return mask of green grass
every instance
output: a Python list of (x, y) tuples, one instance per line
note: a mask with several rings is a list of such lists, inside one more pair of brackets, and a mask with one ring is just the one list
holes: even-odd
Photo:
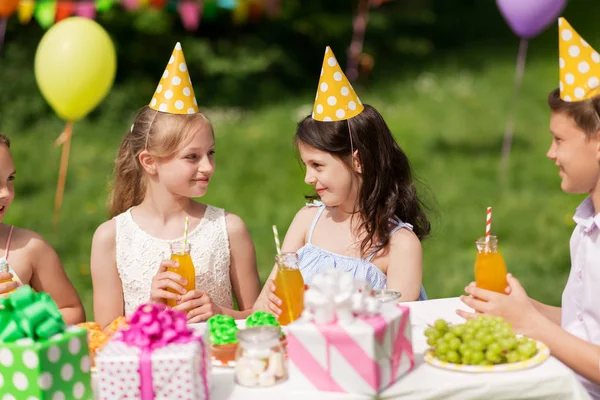
[[(474, 240), (484, 233), (485, 208), (489, 205), (494, 207), (493, 232), (499, 236), (501, 249), (510, 271), (520, 278), (532, 297), (558, 305), (570, 266), (568, 241), (574, 225), (571, 216), (582, 197), (561, 193), (556, 167), (544, 156), (551, 139), (547, 129), (549, 114), (545, 100), (548, 92), (558, 84), (555, 53), (546, 51), (544, 57), (533, 54), (527, 68), (517, 114), (516, 134), (510, 167), (510, 182), (502, 186), (498, 180), (499, 154), (512, 91), (514, 64), (512, 57), (489, 57), (470, 48), (469, 58), (441, 59), (426, 71), (405, 74), (358, 90), (361, 99), (379, 109), (409, 157), (416, 174), (424, 184), (423, 194), (432, 208), (433, 233), (424, 243), (424, 284), (430, 298), (457, 296), (473, 278)], [(123, 97), (128, 87), (127, 81), (115, 87), (106, 101), (104, 112), (76, 124), (59, 234), (53, 234), (51, 221), (60, 150), (52, 145), (63, 126), (57, 117), (31, 120), (4, 109), (1, 129), (11, 137), (18, 173), (16, 199), (5, 221), (38, 231), (55, 247), (84, 302), (89, 318), (93, 318), (89, 260), (91, 241), (95, 228), (106, 219), (105, 204), (112, 165), (121, 137), (131, 124), (134, 110), (143, 104), (124, 104)], [(277, 224), (283, 236), (297, 209), (304, 205), (303, 195), (309, 193), (292, 142), (296, 122), (311, 110), (314, 89), (307, 88), (307, 92), (257, 110), (205, 110), (215, 123), (217, 139), (217, 171), (204, 201), (240, 215), (248, 226), (256, 246), (261, 279), (265, 278), (274, 260), (271, 224)], [(34, 114), (43, 107), (38, 94), (29, 83), (30, 95), (15, 95), (14, 110), (27, 109)], [(19, 72), (31, 80), (33, 71), (26, 68)], [(22, 84), (12, 83), (5, 90), (20, 90)]]

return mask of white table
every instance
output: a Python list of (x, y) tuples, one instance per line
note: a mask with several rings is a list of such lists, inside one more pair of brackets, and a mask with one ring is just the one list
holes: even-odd
[[(526, 370), (497, 373), (467, 373), (443, 370), (424, 363), (423, 352), (427, 346), (423, 332), (426, 326), (438, 318), (443, 318), (448, 321), (460, 323), (462, 319), (454, 313), (457, 308), (469, 310), (457, 297), (420, 302), (406, 303), (411, 309), (412, 332), (416, 363), (416, 368), (382, 393), (379, 398), (388, 400), (393, 398), (426, 400), (431, 399), (487, 399), (509, 400), (528, 399), (585, 400), (590, 398), (571, 370), (552, 357), (539, 366)], [(291, 391), (285, 382), (271, 388), (248, 389), (234, 384), (233, 370), (214, 368), (215, 385), (211, 400), (239, 399), (244, 400), (293, 399), (304, 400), (367, 399), (367, 396), (308, 391)]]

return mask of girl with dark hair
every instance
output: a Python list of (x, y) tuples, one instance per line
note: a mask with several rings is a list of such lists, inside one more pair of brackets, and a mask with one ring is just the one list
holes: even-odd
[[(421, 241), (430, 232), (430, 224), (425, 214), (414, 183), (408, 158), (396, 142), (382, 116), (371, 106), (362, 104), (341, 70), (329, 46), (326, 51), (313, 113), (298, 124), (295, 142), (306, 170), (305, 182), (315, 188), (319, 201), (308, 205), (297, 213), (286, 235), (282, 248), (283, 252), (298, 252), (299, 266), (305, 282), (308, 286), (316, 274), (332, 268), (343, 270), (368, 283), (374, 288), (387, 288), (401, 292), (401, 302), (427, 299), (422, 284), (422, 252)], [(255, 307), (279, 314), (281, 301), (274, 294), (275, 267)]]

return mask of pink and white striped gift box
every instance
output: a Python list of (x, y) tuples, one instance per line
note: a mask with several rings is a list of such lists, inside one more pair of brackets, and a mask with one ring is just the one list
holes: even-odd
[(379, 316), (356, 318), (352, 322), (326, 324), (320, 325), (313, 322), (301, 319), (289, 325), (287, 331), (290, 376), (288, 384), (298, 389), (307, 390), (342, 392), (370, 395), (378, 394), (414, 367), (414, 358), (411, 340), (410, 311), (408, 307), (398, 305), (384, 308)]

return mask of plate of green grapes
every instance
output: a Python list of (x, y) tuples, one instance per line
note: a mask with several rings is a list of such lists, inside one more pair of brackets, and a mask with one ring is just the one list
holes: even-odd
[(429, 347), (424, 356), (425, 362), (440, 368), (464, 372), (500, 372), (520, 370), (530, 368), (540, 364), (550, 356), (550, 350), (544, 343), (513, 333), (511, 325), (499, 317), (481, 315), (462, 324), (450, 324), (441, 318), (437, 320), (424, 331)]

